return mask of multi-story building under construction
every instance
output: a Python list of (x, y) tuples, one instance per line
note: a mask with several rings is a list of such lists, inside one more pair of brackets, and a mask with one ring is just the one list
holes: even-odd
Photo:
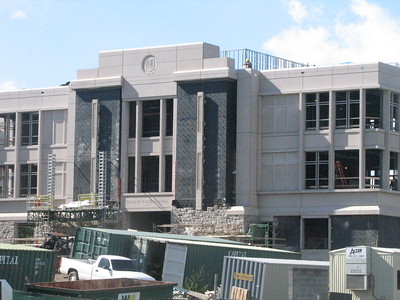
[(399, 111), (400, 67), (379, 62), (368, 64), (347, 64), (325, 67), (311, 67), (251, 51), (220, 51), (219, 47), (205, 43), (100, 52), (98, 68), (77, 71), (77, 78), (62, 86), (0, 93), (0, 221), (6, 226), (18, 228), (26, 225), (27, 215), (26, 201), (33, 195), (52, 195), (55, 209), (61, 204), (76, 201), (81, 194), (94, 194), (102, 200), (117, 205), (122, 213), (121, 228), (151, 229), (152, 224), (170, 224), (172, 207), (191, 207), (201, 211), (217, 205), (226, 205), (228, 215), (240, 216), (278, 229), (283, 248), (302, 252), (304, 256), (325, 258), (328, 250), (359, 244), (384, 247), (400, 247), (397, 231), (400, 227), (400, 197), (398, 181), (400, 142)]

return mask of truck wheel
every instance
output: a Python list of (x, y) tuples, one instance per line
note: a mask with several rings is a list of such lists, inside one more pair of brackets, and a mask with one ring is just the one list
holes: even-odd
[(70, 272), (69, 272), (68, 276), (68, 280), (71, 281), (75, 281), (79, 280), (78, 272), (76, 271), (72, 271)]

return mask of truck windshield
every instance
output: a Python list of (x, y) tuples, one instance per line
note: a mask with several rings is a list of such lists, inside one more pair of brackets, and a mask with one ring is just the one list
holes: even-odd
[(112, 264), (113, 270), (118, 271), (135, 271), (134, 265), (132, 261), (130, 260), (112, 260)]

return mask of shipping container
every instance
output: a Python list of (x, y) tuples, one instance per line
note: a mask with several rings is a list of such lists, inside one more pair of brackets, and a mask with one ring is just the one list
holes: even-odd
[(243, 257), (225, 257), (223, 266), (221, 290), (221, 299), (230, 299), (232, 294), (239, 289), (243, 293), (248, 293), (251, 300), (276, 300), (311, 299), (328, 300), (328, 274), (329, 262), (297, 260), (270, 259)]
[(27, 285), (27, 291), (36, 294), (65, 296), (78, 298), (95, 299), (145, 299), (168, 298), (173, 298), (173, 289), (176, 284), (169, 282), (153, 281), (122, 278), (116, 279), (88, 280), (69, 282), (51, 282), (31, 284)]
[[(218, 276), (218, 284), (221, 279), (224, 256), (253, 257), (299, 260), (301, 257), (300, 253), (261, 247), (249, 246), (243, 243), (218, 238), (145, 232), (87, 228), (78, 228), (73, 253), (76, 258), (94, 258), (101, 254), (109, 254), (122, 255), (130, 258), (134, 261), (137, 271), (144, 272), (159, 280), (177, 282), (179, 287), (183, 287), (185, 278), (193, 276), (196, 271), (203, 270), (205, 279), (204, 283), (212, 289), (214, 282), (214, 274)], [(99, 248), (100, 241), (102, 241), (102, 252), (98, 254), (90, 250)], [(89, 236), (94, 238), (84, 238)]]
[(5, 279), (14, 290), (24, 290), (26, 281), (32, 283), (39, 282), (45, 282), (53, 280), (55, 272), (56, 262), (57, 257), (55, 252), (39, 248), (21, 245), (0, 244), (0, 279)]
[(97, 229), (83, 228), (77, 228), (75, 235), (75, 239), (71, 257), (79, 259), (89, 259), (87, 258), (95, 259), (101, 255), (118, 255), (128, 257), (131, 251), (131, 236), (125, 234)]
[[(124, 230), (106, 229), (81, 227), (76, 229), (74, 246), (73, 247), (71, 257), (81, 259), (85, 259), (89, 258), (94, 259), (101, 255), (114, 255), (129, 256), (132, 251), (136, 251), (137, 247), (135, 249), (131, 249), (132, 243), (132, 238), (139, 239), (143, 236), (141, 243), (152, 238), (165, 238), (173, 240), (176, 239), (183, 240), (230, 244), (244, 244), (236, 241), (231, 241), (219, 238), (181, 235), (162, 233), (144, 232), (129, 230)], [(140, 248), (146, 247), (146, 245), (136, 245)]]
[(384, 299), (400, 299), (400, 249), (383, 248), (364, 246), (353, 246), (332, 251), (329, 253), (330, 267), (330, 283), (331, 299), (337, 299), (367, 300)]

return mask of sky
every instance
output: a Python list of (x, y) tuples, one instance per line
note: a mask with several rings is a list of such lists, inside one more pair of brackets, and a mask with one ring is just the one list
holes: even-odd
[(345, 63), (400, 62), (400, 1), (388, 0), (250, 0), (74, 0), (0, 0), (0, 91), (49, 87), (56, 86), (75, 79), (77, 70), (98, 67), (98, 53), (102, 51), (137, 48), (199, 42), (206, 42), (217, 45), (223, 50), (246, 48), (302, 63), (319, 66), (333, 65)]

